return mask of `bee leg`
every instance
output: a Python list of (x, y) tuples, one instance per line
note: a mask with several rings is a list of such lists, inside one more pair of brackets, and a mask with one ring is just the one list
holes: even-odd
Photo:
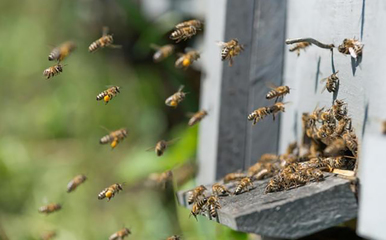
[(229, 59), (229, 67), (232, 67), (233, 63), (233, 60), (231, 56)]

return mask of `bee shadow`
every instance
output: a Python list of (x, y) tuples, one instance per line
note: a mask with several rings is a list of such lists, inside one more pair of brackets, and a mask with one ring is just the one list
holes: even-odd
[(316, 93), (318, 88), (318, 81), (320, 73), (320, 68), (321, 58), (319, 55), (317, 66), (316, 74), (315, 78), (315, 82), (314, 93)]
[(369, 102), (367, 102), (365, 106), (364, 116), (363, 120), (362, 131), (362, 136), (364, 136), (367, 123), (368, 117), (369, 106)]
[(353, 76), (355, 76), (356, 70), (356, 69), (360, 64), (362, 62), (363, 52), (361, 55), (357, 56), (357, 58), (356, 59), (352, 57), (351, 58), (351, 64)]

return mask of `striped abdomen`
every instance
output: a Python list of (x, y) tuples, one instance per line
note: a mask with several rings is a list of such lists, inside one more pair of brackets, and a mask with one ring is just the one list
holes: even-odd
[(115, 140), (119, 140), (117, 141), (124, 139), (127, 135), (127, 130), (125, 129), (119, 129), (119, 130), (112, 132), (109, 134), (101, 138), (100, 141), (101, 144), (106, 144), (111, 142)]
[(58, 65), (55, 65), (44, 70), (43, 75), (49, 79), (49, 78), (59, 74), (60, 73), (61, 73), (63, 68), (62, 67), (60, 64), (56, 64)]
[(40, 207), (38, 211), (41, 213), (47, 213), (45, 214), (51, 213), (57, 211), (61, 209), (61, 205), (59, 204), (51, 204), (44, 206)]
[(177, 43), (181, 41), (182, 40), (186, 40), (196, 34), (196, 28), (192, 26), (187, 26), (189, 27), (185, 27), (177, 29), (171, 33), (170, 38), (170, 39), (175, 40), (176, 40)]
[(89, 47), (89, 52), (93, 52), (99, 49), (99, 48), (103, 48), (112, 44), (113, 43), (113, 39), (112, 35), (107, 35), (105, 36), (104, 36), (92, 43)]
[(223, 61), (228, 58), (230, 49), (227, 47), (223, 47), (222, 51), (221, 52), (221, 60)]
[(156, 144), (155, 151), (157, 155), (158, 156), (162, 156), (167, 146), (167, 143), (163, 140), (160, 141)]
[(173, 52), (174, 50), (174, 46), (170, 44), (162, 47), (157, 51), (154, 53), (153, 58), (154, 62), (159, 62), (170, 56)]

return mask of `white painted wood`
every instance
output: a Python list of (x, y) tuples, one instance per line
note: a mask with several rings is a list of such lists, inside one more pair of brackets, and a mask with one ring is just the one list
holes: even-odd
[(203, 76), (201, 82), (201, 92), (200, 107), (209, 111), (208, 116), (200, 123), (199, 130), (198, 155), (199, 169), (197, 180), (197, 184), (209, 184), (215, 180), (216, 164), (217, 158), (218, 140), (220, 101), (220, 97), (222, 73), (223, 64), (220, 60), (220, 48), (216, 46), (215, 42), (223, 39), (225, 28), (226, 0), (212, 0), (210, 1), (206, 1), (206, 6), (204, 42), (204, 46), (202, 58), (203, 64)]

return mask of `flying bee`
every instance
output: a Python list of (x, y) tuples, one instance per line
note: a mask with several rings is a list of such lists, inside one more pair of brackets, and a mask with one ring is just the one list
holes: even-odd
[(216, 196), (222, 196), (231, 195), (230, 191), (224, 186), (218, 183), (215, 183), (212, 187), (212, 193)]
[(344, 54), (350, 54), (352, 58), (356, 59), (358, 56), (362, 55), (362, 51), (364, 46), (359, 40), (353, 39), (344, 39), (342, 44), (338, 46), (338, 51)]
[(124, 228), (122, 229), (117, 232), (113, 234), (109, 237), (109, 240), (122, 240), (130, 234), (131, 234), (131, 232), (128, 228)]
[(237, 39), (233, 39), (228, 42), (217, 42), (217, 46), (218, 44), (221, 48), (222, 47), (221, 55), (221, 59), (222, 61), (227, 60), (229, 60), (229, 66), (232, 66), (233, 64), (233, 57), (237, 56), (238, 55), (243, 51), (244, 51), (244, 46), (240, 44), (239, 43)]
[(51, 77), (55, 76), (62, 72), (63, 70), (63, 66), (61, 64), (57, 64), (55, 65), (54, 65), (48, 68), (43, 71), (43, 76), (45, 76), (48, 80)]
[(354, 132), (350, 131), (346, 131), (342, 136), (343, 140), (344, 140), (345, 144), (350, 151), (351, 151), (354, 156), (357, 156), (358, 145), (358, 141), (356, 136)]
[(246, 191), (250, 191), (252, 187), (253, 188), (254, 187), (252, 182), (251, 179), (252, 178), (246, 177), (242, 179), (241, 180), (237, 186), (235, 191), (234, 194), (237, 195), (241, 193), (246, 190)]
[(186, 40), (191, 38), (192, 36), (196, 35), (198, 29), (193, 26), (189, 25), (191, 26), (187, 26), (179, 28), (175, 30), (171, 33), (169, 38), (176, 41), (176, 43), (178, 43), (183, 40), (186, 41)]
[(85, 175), (78, 175), (70, 181), (67, 186), (67, 192), (72, 192), (74, 190), (87, 179)]
[(186, 93), (182, 91), (184, 87), (182, 84), (178, 90), (178, 91), (171, 96), (166, 99), (165, 102), (166, 105), (172, 107), (176, 108), (177, 107), (179, 103), (183, 101), (187, 93)]
[(285, 104), (287, 103), (277, 102), (273, 105), (274, 106), (269, 107), (269, 113), (272, 114), (273, 118), (274, 122), (275, 120), (275, 116), (280, 112), (285, 112)]
[(268, 83), (268, 85), (271, 89), (272, 90), (268, 92), (266, 96), (266, 99), (271, 99), (276, 98), (275, 103), (278, 101), (279, 97), (284, 97), (285, 95), (290, 93), (290, 88), (287, 86), (277, 86), (272, 83)]
[(191, 64), (192, 66), (193, 62), (200, 58), (200, 54), (198, 51), (192, 50), (190, 50), (185, 53), (186, 54), (178, 53), (179, 58), (176, 60), (175, 65), (176, 68), (183, 68), (185, 71)]
[(236, 173), (230, 173), (226, 175), (225, 175), (223, 179), (224, 183), (227, 183), (233, 181), (240, 180), (246, 177), (247, 177), (247, 175), (243, 173), (239, 172), (234, 172)]
[(193, 215), (197, 221), (197, 217), (196, 216), (201, 213), (205, 209), (208, 199), (205, 197), (201, 199), (193, 204), (189, 217)]
[(192, 126), (199, 122), (208, 114), (207, 111), (203, 110), (201, 110), (197, 112), (189, 119), (188, 126)]
[(209, 213), (212, 219), (217, 217), (217, 209), (220, 209), (221, 207), (217, 196), (210, 196), (207, 201), (208, 209)]
[(205, 186), (201, 185), (199, 186), (198, 186), (191, 191), (190, 191), (189, 195), (190, 194), (188, 199), (188, 203), (189, 205), (198, 200), (198, 198), (202, 196), (205, 190), (207, 190), (207, 188)]
[(333, 156), (338, 154), (342, 152), (346, 149), (346, 145), (344, 140), (341, 138), (337, 138), (329, 145), (324, 149), (324, 154), (328, 156)]
[(300, 50), (303, 49), (305, 51), (307, 47), (311, 46), (311, 43), (305, 42), (301, 42), (297, 43), (289, 49), (290, 52), (294, 52), (294, 50), (297, 54), (297, 56), (300, 56)]
[(55, 231), (50, 231), (50, 232), (43, 234), (40, 239), (43, 240), (50, 240), (52, 239), (57, 235)]
[(116, 48), (120, 48), (122, 46), (117, 45), (113, 45), (113, 35), (109, 35), (108, 32), (109, 29), (106, 27), (104, 27), (102, 37), (92, 43), (91, 44), (89, 47), (89, 52), (94, 52), (99, 49), (106, 47)]
[(165, 240), (180, 240), (181, 239), (180, 236), (176, 235), (174, 235), (169, 237)]
[(100, 140), (100, 144), (105, 144), (110, 143), (111, 148), (114, 149), (118, 144), (120, 142), (124, 140), (124, 138), (126, 138), (128, 133), (126, 129), (124, 128), (118, 130), (114, 131), (113, 131), (107, 135), (103, 136)]
[(156, 51), (153, 56), (153, 61), (157, 63), (162, 61), (168, 57), (173, 54), (175, 48), (172, 44), (168, 44), (160, 47), (160, 46), (153, 44), (149, 45)]
[(162, 140), (158, 142), (157, 142), (155, 147), (150, 147), (152, 148), (147, 149), (147, 151), (153, 150), (154, 149), (157, 156), (162, 156), (167, 147), (173, 143), (179, 140), (179, 138), (174, 139), (169, 141)]
[(262, 107), (257, 109), (250, 114), (249, 114), (247, 118), (250, 122), (251, 121), (253, 120), (253, 124), (254, 126), (257, 122), (270, 114), (270, 108), (268, 107)]
[(49, 214), (60, 210), (62, 208), (60, 204), (50, 203), (52, 204), (49, 204), (45, 206), (40, 207), (38, 210), (41, 214), (42, 213)]
[(118, 86), (113, 86), (111, 87), (110, 87), (106, 90), (102, 92), (97, 95), (96, 100), (99, 101), (103, 99), (106, 105), (113, 97), (115, 97), (119, 92), (120, 94), (120, 87)]
[(197, 30), (202, 30), (203, 24), (204, 23), (199, 20), (193, 19), (194, 20), (190, 20), (182, 22), (176, 25), (175, 28), (178, 29), (185, 27), (193, 26)]
[(58, 47), (54, 48), (49, 55), (48, 58), (49, 61), (57, 60), (59, 62), (63, 61), (71, 52), (75, 50), (76, 46), (76, 45), (74, 42), (70, 41), (64, 43)]
[(339, 79), (337, 75), (339, 71), (337, 71), (328, 77), (320, 80), (321, 84), (322, 82), (326, 82), (326, 84), (324, 88), (322, 90), (322, 94), (327, 88), (327, 91), (331, 93), (332, 92), (336, 92), (339, 83)]
[(106, 188), (98, 194), (98, 199), (101, 200), (105, 198), (108, 198), (108, 201), (116, 195), (114, 194), (116, 194), (123, 190), (123, 184), (116, 183)]

